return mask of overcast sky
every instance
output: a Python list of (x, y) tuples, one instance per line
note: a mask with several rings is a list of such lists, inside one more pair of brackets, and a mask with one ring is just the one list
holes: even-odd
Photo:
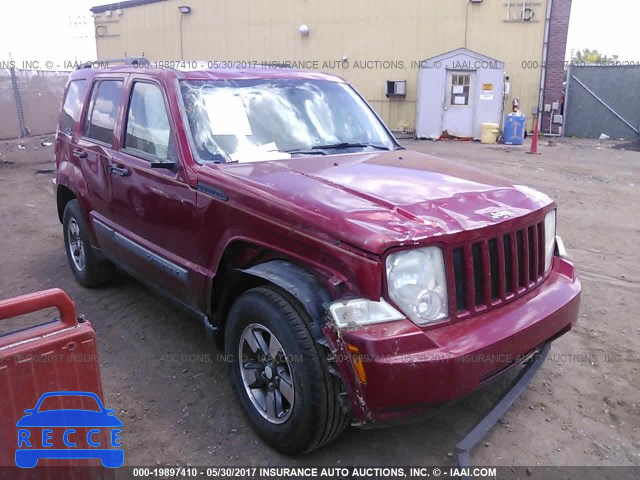
[(585, 48), (594, 49), (609, 56), (618, 55), (621, 60), (640, 62), (640, 35), (638, 31), (640, 18), (640, 0), (573, 0), (567, 50), (567, 58), (572, 49), (580, 50)]
[(42, 62), (49, 60), (57, 62), (78, 60), (95, 59), (96, 54), (93, 21), (89, 8), (95, 4), (110, 3), (91, 0), (20, 0), (9, 2), (11, 7), (6, 6), (0, 18), (0, 61), (9, 59), (9, 53), (15, 61), (38, 60)]
[[(0, 61), (8, 60), (10, 52), (14, 60), (37, 59), (41, 61), (52, 60), (56, 62), (91, 59), (95, 58), (95, 40), (93, 36), (93, 22), (88, 8), (110, 2), (97, 0), (18, 0), (10, 3), (11, 7), (6, 7), (0, 18)], [(573, 0), (567, 52), (567, 58), (572, 49), (593, 48), (610, 56), (616, 54), (623, 60), (640, 61), (640, 36), (638, 32), (640, 16), (640, 0)]]

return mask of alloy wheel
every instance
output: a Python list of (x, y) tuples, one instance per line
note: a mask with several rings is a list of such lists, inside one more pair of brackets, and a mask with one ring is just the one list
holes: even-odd
[(85, 267), (85, 255), (84, 244), (80, 232), (79, 226), (75, 218), (71, 218), (68, 224), (68, 246), (75, 268), (79, 271), (83, 271)]
[(260, 414), (271, 423), (278, 424), (286, 422), (292, 413), (295, 400), (295, 394), (291, 368), (286, 353), (276, 336), (265, 326), (258, 324), (249, 324), (241, 334), (238, 348), (240, 371), (244, 387), (253, 405)]

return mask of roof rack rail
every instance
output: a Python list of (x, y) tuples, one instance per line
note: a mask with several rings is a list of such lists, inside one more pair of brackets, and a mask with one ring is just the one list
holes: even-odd
[(150, 62), (146, 57), (143, 56), (139, 57), (128, 57), (108, 59), (92, 61), (87, 62), (78, 67), (78, 69), (83, 68), (95, 68), (93, 67), (102, 68), (105, 66), (114, 65), (124, 65), (141, 66), (148, 65)]

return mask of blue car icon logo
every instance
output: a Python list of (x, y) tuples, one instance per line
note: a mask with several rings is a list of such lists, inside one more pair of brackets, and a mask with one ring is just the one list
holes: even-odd
[[(48, 392), (41, 396), (34, 408), (25, 410), (26, 415), (17, 422), (18, 436), (18, 447), (15, 452), (15, 461), (17, 466), (23, 468), (34, 468), (40, 459), (100, 459), (103, 467), (114, 468), (122, 467), (124, 460), (124, 454), (120, 444), (122, 422), (115, 416), (113, 409), (106, 409), (97, 395), (91, 392), (71, 391)], [(80, 404), (83, 408), (69, 408), (67, 406)]]

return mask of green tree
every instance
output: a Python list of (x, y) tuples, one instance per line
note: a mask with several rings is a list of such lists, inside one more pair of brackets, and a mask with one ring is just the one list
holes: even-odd
[(617, 58), (615, 55), (611, 58), (605, 54), (602, 54), (596, 50), (591, 50), (585, 47), (585, 49), (573, 52), (572, 57), (572, 61), (578, 63), (599, 63), (613, 61)]

